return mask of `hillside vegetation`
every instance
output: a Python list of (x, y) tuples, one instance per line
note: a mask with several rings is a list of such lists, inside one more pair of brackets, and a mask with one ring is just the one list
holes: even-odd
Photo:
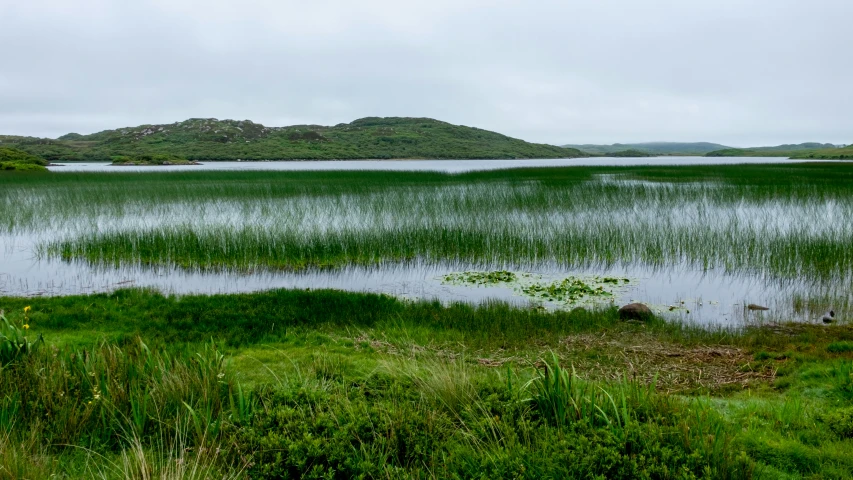
[(197, 162), (193, 162), (179, 156), (168, 154), (156, 154), (154, 155), (122, 156), (113, 157), (113, 165), (122, 166), (154, 166), (177, 165), (188, 165), (197, 164)]
[(853, 159), (853, 145), (841, 148), (824, 149), (802, 152), (798, 152), (790, 157), (797, 159), (823, 159), (846, 160)]
[(0, 147), (0, 171), (46, 171), (45, 167), (49, 162), (37, 156), (28, 153), (19, 149)]
[(608, 154), (608, 156), (613, 157), (639, 158), (644, 157), (652, 157), (657, 155), (647, 152), (634, 149), (627, 149), (629, 150), (619, 151)]
[(334, 126), (304, 125), (284, 127), (269, 127), (246, 120), (192, 119), (165, 125), (146, 125), (109, 130), (87, 135), (71, 133), (54, 140), (30, 137), (0, 136), (0, 145), (10, 145), (53, 161), (112, 161), (117, 156), (131, 156), (169, 154), (192, 160), (239, 160), (404, 159), (417, 158), (444, 159), (567, 158), (585, 156), (581, 151), (548, 145), (534, 144), (477, 128), (455, 125), (427, 118), (377, 118), (373, 117)]
[(832, 144), (826, 143), (807, 142), (799, 144), (787, 144), (776, 146), (745, 148), (726, 148), (707, 153), (706, 156), (711, 157), (779, 157), (802, 158), (833, 158), (838, 159), (848, 155), (846, 158), (853, 158), (853, 151), (849, 148), (839, 148)]
[(705, 142), (688, 143), (676, 142), (646, 142), (627, 144), (617, 143), (610, 145), (582, 144), (583, 145), (564, 145), (565, 148), (574, 148), (593, 155), (608, 155), (633, 150), (655, 155), (703, 155), (709, 152), (729, 148), (723, 145)]

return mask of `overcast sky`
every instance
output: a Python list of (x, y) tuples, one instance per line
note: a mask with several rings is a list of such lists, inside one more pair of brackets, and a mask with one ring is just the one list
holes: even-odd
[(853, 144), (853, 0), (357, 0), (0, 0), (0, 133), (54, 137), (70, 132), (84, 133), (148, 123), (169, 123), (193, 117), (248, 119), (271, 126), (305, 123), (331, 125), (367, 116), (423, 116), (492, 130), (531, 141), (557, 144), (650, 141), (713, 141), (738, 147), (812, 141)]

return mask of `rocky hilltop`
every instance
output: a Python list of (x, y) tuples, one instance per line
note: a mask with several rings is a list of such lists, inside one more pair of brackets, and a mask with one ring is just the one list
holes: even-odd
[(116, 156), (173, 155), (192, 160), (310, 160), (333, 159), (502, 159), (525, 158), (566, 158), (586, 156), (577, 149), (530, 143), (486, 130), (452, 124), (428, 118), (391, 117), (387, 118), (371, 117), (333, 126), (299, 125), (283, 127), (269, 127), (247, 120), (226, 120), (195, 118), (169, 124), (136, 126), (103, 131), (88, 135), (70, 133), (56, 139), (46, 139), (30, 137), (0, 136), (0, 146), (12, 146), (52, 161), (112, 161)]

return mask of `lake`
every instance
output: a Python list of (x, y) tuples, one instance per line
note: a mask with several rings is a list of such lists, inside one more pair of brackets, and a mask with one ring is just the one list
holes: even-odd
[[(853, 199), (841, 177), (847, 164), (825, 167), (781, 159), (664, 157), (636, 159), (307, 162), (219, 162), (187, 167), (113, 167), (103, 164), (77, 164), (50, 168), (57, 172), (93, 172), (92, 176), (49, 176), (31, 183), (8, 183), (0, 194), (0, 295), (35, 296), (106, 292), (125, 287), (150, 287), (174, 294), (247, 292), (277, 288), (329, 288), (390, 294), (402, 298), (476, 303), (497, 300), (533, 308), (562, 309), (644, 301), (664, 315), (695, 323), (730, 325), (781, 320), (817, 321), (829, 307), (846, 317), (850, 307), (853, 254)], [(629, 279), (607, 295), (578, 304), (525, 294), (531, 282), (545, 289), (568, 278), (593, 280), (602, 276)], [(527, 279), (528, 284), (462, 284), (445, 281), (449, 273), (507, 270)], [(546, 167), (573, 165), (577, 167), (530, 171), (517, 170), (464, 177), (401, 172), (423, 170), (455, 173), (520, 165)], [(365, 172), (340, 172), (344, 169), (401, 171), (400, 178)], [(122, 172), (196, 172), (169, 176)], [(745, 309), (749, 303), (770, 307), (765, 313)], [(259, 175), (261, 169), (292, 172)], [(302, 169), (326, 171), (321, 175), (304, 173)], [(645, 169), (641, 165), (673, 167)]]
[(631, 158), (614, 158), (606, 157), (567, 159), (464, 160), (357, 160), (335, 161), (263, 161), (259, 162), (209, 161), (200, 161), (201, 165), (177, 166), (113, 166), (108, 163), (67, 163), (49, 167), (50, 171), (61, 172), (65, 171), (84, 172), (113, 171), (242, 171), (257, 170), (290, 171), (375, 170), (402, 171), (427, 171), (462, 172), (480, 170), (494, 170), (527, 167), (609, 166), (666, 165), (715, 165), (783, 163), (792, 162), (803, 163), (811, 160), (790, 160), (784, 157), (713, 157), (667, 156), (663, 157)]

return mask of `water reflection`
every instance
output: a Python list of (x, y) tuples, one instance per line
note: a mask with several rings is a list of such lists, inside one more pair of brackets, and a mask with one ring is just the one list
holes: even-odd
[[(0, 233), (0, 295), (30, 296), (80, 294), (109, 291), (128, 286), (155, 288), (167, 293), (230, 293), (282, 288), (326, 288), (383, 293), (405, 298), (422, 298), (476, 303), (496, 299), (527, 306), (531, 301), (506, 286), (477, 287), (442, 284), (441, 277), (450, 272), (505, 269), (538, 274), (556, 281), (571, 275), (608, 275), (632, 278), (629, 288), (613, 299), (617, 305), (642, 300), (665, 314), (698, 323), (736, 325), (745, 321), (816, 320), (832, 306), (840, 320), (846, 320), (853, 296), (850, 271), (831, 271), (831, 278), (800, 271), (805, 264), (798, 256), (797, 280), (769, 277), (763, 260), (773, 256), (764, 243), (755, 242), (754, 251), (725, 252), (744, 246), (747, 239), (823, 239), (827, 245), (842, 245), (853, 237), (853, 203), (843, 198), (753, 199), (723, 185), (710, 182), (682, 184), (626, 179), (616, 175), (601, 175), (564, 191), (543, 191), (532, 184), (431, 186), (393, 189), (357, 195), (275, 197), (260, 195), (234, 200), (181, 198), (180, 202), (147, 202), (131, 196), (116, 202), (68, 202), (67, 192), (34, 192), (25, 198), (14, 196), (6, 233)], [(188, 230), (196, 233), (234, 231), (247, 228), (258, 232), (262, 245), (279, 240), (287, 232), (298, 232), (302, 239), (325, 241), (340, 232), (399, 232), (461, 228), (498, 240), (506, 231), (521, 238), (518, 244), (535, 241), (551, 246), (573, 232), (588, 232), (584, 239), (596, 239), (598, 231), (619, 231), (626, 250), (645, 244), (662, 248), (661, 265), (651, 268), (636, 251), (632, 262), (594, 258), (585, 266), (571, 268), (539, 258), (558, 258), (559, 250), (547, 251), (523, 264), (413, 261), (369, 267), (352, 266), (333, 270), (235, 272), (231, 271), (197, 271), (167, 267), (93, 265), (83, 261), (67, 262), (36, 253), (49, 242), (115, 232)], [(742, 158), (661, 157), (636, 159), (290, 162), (212, 162), (203, 166), (141, 167), (111, 167), (105, 164), (78, 164), (52, 168), (56, 171), (297, 170), (330, 170), (353, 169), (466, 171), (524, 166), (779, 163), (786, 159)], [(678, 262), (697, 241), (705, 241), (705, 252), (722, 252), (715, 268), (702, 268), (698, 263)], [(767, 313), (745, 310), (748, 303), (771, 307)], [(815, 229), (813, 225), (833, 225), (832, 229)]]
[[(450, 285), (441, 281), (446, 273), (476, 270), (513, 269), (512, 265), (475, 265), (460, 263), (430, 263), (416, 262), (388, 264), (368, 267), (354, 266), (331, 270), (310, 270), (295, 272), (258, 271), (253, 273), (189, 271), (172, 267), (121, 266), (116, 268), (90, 265), (85, 262), (35, 258), (30, 237), (0, 236), (2, 267), (0, 271), (0, 296), (49, 296), (106, 292), (125, 287), (149, 287), (172, 294), (204, 293), (209, 294), (259, 291), (278, 288), (336, 289), (390, 294), (402, 298), (477, 303), (496, 299), (522, 306), (531, 306), (535, 303), (509, 286), (484, 286)], [(598, 268), (565, 269), (550, 262), (525, 267), (523, 271), (542, 275), (543, 281), (558, 280), (575, 275), (603, 275), (630, 278), (632, 282), (611, 300), (617, 305), (638, 301), (649, 303), (663, 315), (701, 324), (741, 325), (745, 322), (786, 320), (815, 321), (832, 305), (840, 319), (846, 318), (851, 299), (849, 292), (795, 282), (781, 282), (749, 275), (732, 275), (717, 271), (699, 271), (686, 265), (657, 268), (621, 264)], [(770, 307), (768, 312), (753, 312), (744, 309), (749, 302)], [(544, 302), (546, 309), (563, 308), (557, 304)]]
[(52, 171), (58, 172), (131, 171), (199, 171), (203, 170), (230, 171), (270, 170), (275, 171), (311, 171), (356, 170), (417, 171), (440, 171), (452, 173), (482, 170), (493, 170), (524, 167), (599, 166), (681, 165), (709, 165), (781, 163), (794, 162), (798, 163), (811, 162), (810, 160), (790, 160), (785, 157), (697, 157), (668, 156), (664, 157), (630, 158), (613, 158), (605, 157), (570, 159), (523, 159), (501, 160), (357, 160), (335, 161), (282, 161), (248, 162), (203, 161), (201, 165), (177, 166), (113, 166), (108, 163), (80, 162), (60, 164), (48, 168)]

